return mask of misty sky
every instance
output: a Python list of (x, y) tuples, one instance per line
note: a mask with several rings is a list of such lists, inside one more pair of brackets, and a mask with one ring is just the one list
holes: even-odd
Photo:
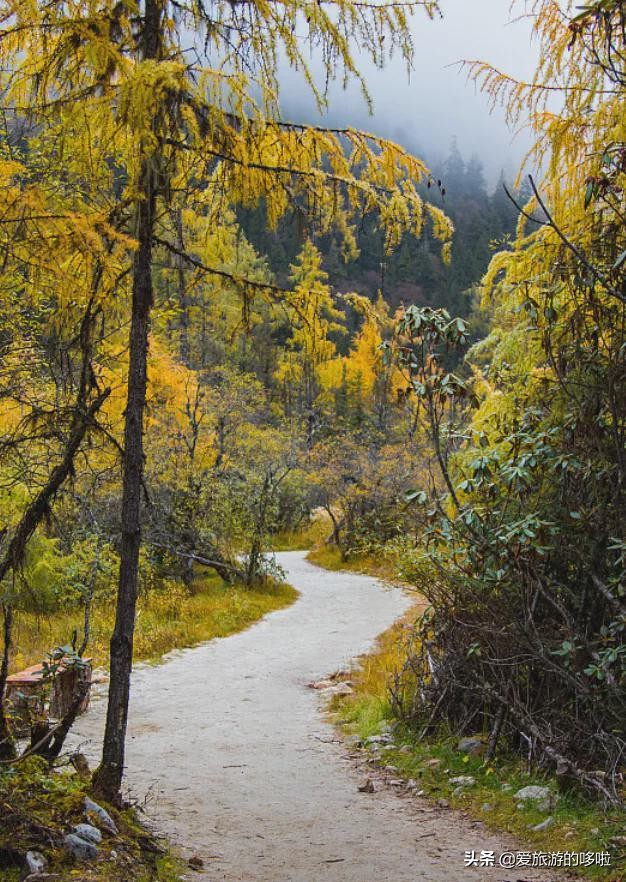
[[(510, 0), (440, 0), (444, 18), (431, 21), (417, 11), (412, 20), (415, 43), (415, 67), (409, 83), (405, 66), (400, 59), (395, 60), (383, 71), (376, 70), (365, 60), (360, 63), (374, 100), (374, 116), (370, 118), (357, 87), (346, 92), (336, 86), (331, 93), (331, 108), (324, 121), (333, 125), (353, 125), (393, 138), (416, 152), (425, 152), (432, 163), (446, 154), (455, 135), (466, 160), (473, 153), (479, 155), (484, 164), (489, 183), (493, 184), (503, 166), (511, 175), (516, 169), (527, 142), (523, 134), (516, 137), (506, 127), (502, 111), (497, 109), (490, 115), (488, 102), (456, 67), (448, 66), (461, 59), (482, 59), (516, 76), (528, 78), (534, 69), (536, 46), (530, 42), (529, 21), (511, 21)], [(282, 77), (282, 102), (284, 115), (290, 118), (309, 121), (317, 119), (313, 101), (303, 99), (303, 88), (297, 74), (287, 71)]]

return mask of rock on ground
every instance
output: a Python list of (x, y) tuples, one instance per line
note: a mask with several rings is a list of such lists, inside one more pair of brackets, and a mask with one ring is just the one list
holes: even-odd
[(81, 862), (94, 860), (98, 855), (98, 848), (94, 843), (84, 839), (75, 833), (65, 835), (64, 842), (64, 846), (67, 852), (76, 860)]
[(45, 870), (47, 865), (47, 861), (45, 857), (41, 852), (34, 850), (30, 850), (26, 852), (23, 874), (25, 877), (35, 874), (42, 874)]
[(521, 805), (523, 807), (525, 802), (533, 802), (537, 808), (543, 811), (547, 811), (552, 805), (554, 800), (554, 796), (548, 787), (535, 785), (529, 785), (515, 792), (515, 798), (519, 800), (518, 807)]
[(74, 832), (83, 839), (98, 844), (102, 841), (102, 835), (99, 829), (90, 824), (83, 823), (75, 826), (74, 828)]
[(109, 832), (113, 834), (117, 834), (118, 830), (114, 821), (106, 810), (86, 796), (84, 800), (85, 814), (88, 819), (94, 818), (98, 820), (103, 827)]

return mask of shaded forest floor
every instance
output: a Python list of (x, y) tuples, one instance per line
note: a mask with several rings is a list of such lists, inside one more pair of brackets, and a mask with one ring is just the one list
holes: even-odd
[(80, 864), (79, 870), (63, 846), (64, 837), (75, 825), (85, 822), (84, 798), (89, 795), (89, 781), (71, 770), (71, 765), (51, 772), (40, 757), (31, 757), (9, 769), (0, 769), (0, 879), (4, 882), (17, 882), (24, 877), (24, 855), (30, 850), (45, 855), (46, 873), (39, 878), (57, 882), (78, 879), (82, 882), (124, 882), (131, 878), (136, 882), (175, 882), (180, 879), (181, 863), (171, 854), (166, 843), (156, 840), (142, 824), (138, 810), (131, 808), (119, 812), (108, 804), (105, 808), (114, 819), (119, 832), (113, 835), (104, 831), (102, 840), (98, 845), (98, 860)]
[[(488, 764), (479, 756), (471, 756), (458, 751), (458, 739), (452, 735), (419, 741), (417, 733), (394, 718), (389, 688), (391, 679), (402, 663), (403, 633), (419, 615), (423, 605), (417, 596), (415, 602), (405, 617), (381, 635), (373, 652), (362, 657), (351, 675), (352, 694), (334, 696), (330, 703), (331, 716), (357, 754), (379, 759), (381, 768), (392, 767), (394, 775), (413, 782), (420, 795), (446, 804), (478, 820), (488, 829), (512, 834), (534, 851), (559, 852), (610, 852), (612, 867), (591, 867), (578, 870), (579, 874), (611, 882), (622, 882), (626, 877), (626, 815), (622, 809), (604, 811), (600, 805), (572, 792), (558, 795), (558, 803), (546, 813), (530, 806), (520, 810), (514, 795), (520, 788), (530, 785), (548, 786), (557, 793), (555, 776), (529, 772), (521, 758), (501, 754)], [(318, 544), (308, 553), (308, 560), (331, 571), (367, 573), (397, 583), (391, 561), (362, 556), (344, 562), (336, 549)], [(368, 740), (392, 729), (395, 746), (385, 748), (382, 756), (376, 740), (368, 744)], [(476, 784), (460, 789), (449, 781), (460, 776), (471, 776)], [(552, 819), (546, 829), (533, 830), (548, 818)]]

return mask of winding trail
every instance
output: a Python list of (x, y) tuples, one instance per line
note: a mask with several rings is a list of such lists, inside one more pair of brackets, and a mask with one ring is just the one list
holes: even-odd
[[(160, 666), (138, 666), (133, 676), (126, 782), (133, 797), (143, 801), (155, 827), (183, 848), (185, 855), (199, 854), (206, 869), (190, 873), (189, 878), (205, 882), (412, 882), (455, 882), (518, 879), (519, 872), (487, 867), (464, 868), (463, 855), (466, 848), (504, 850), (511, 845), (457, 814), (412, 797), (399, 798), (397, 789), (383, 787), (373, 795), (357, 792), (366, 775), (337, 741), (333, 728), (324, 720), (320, 696), (305, 684), (343, 667), (370, 647), (374, 639), (408, 608), (409, 601), (401, 591), (362, 575), (326, 572), (306, 562), (304, 552), (287, 552), (277, 555), (290, 583), (301, 592), (293, 606), (271, 614), (245, 632), (173, 654)], [(72, 739), (95, 758), (104, 723), (105, 701), (95, 699), (89, 712), (82, 718)], [(522, 870), (525, 879), (542, 879), (530, 871)]]

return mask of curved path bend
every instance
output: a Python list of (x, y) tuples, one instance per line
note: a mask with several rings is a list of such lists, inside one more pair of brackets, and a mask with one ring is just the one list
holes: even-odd
[[(304, 552), (287, 552), (277, 555), (289, 581), (301, 594), (293, 606), (273, 613), (244, 632), (172, 654), (162, 665), (137, 667), (133, 677), (127, 760), (127, 785), (133, 797), (144, 802), (154, 826), (182, 848), (187, 857), (194, 853), (204, 860), (203, 872), (190, 872), (189, 878), (204, 882), (452, 882), (517, 879), (520, 873), (492, 868), (464, 868), (463, 859), (465, 849), (505, 850), (508, 844), (455, 813), (436, 809), (421, 799), (397, 796), (398, 789), (383, 787), (372, 795), (357, 791), (367, 774), (337, 741), (333, 728), (324, 720), (322, 699), (306, 684), (342, 668), (371, 647), (374, 639), (407, 609), (410, 602), (402, 592), (363, 575), (325, 572), (306, 561)], [(96, 758), (104, 722), (105, 701), (95, 700), (71, 739)], [(542, 879), (525, 869), (524, 879)]]

